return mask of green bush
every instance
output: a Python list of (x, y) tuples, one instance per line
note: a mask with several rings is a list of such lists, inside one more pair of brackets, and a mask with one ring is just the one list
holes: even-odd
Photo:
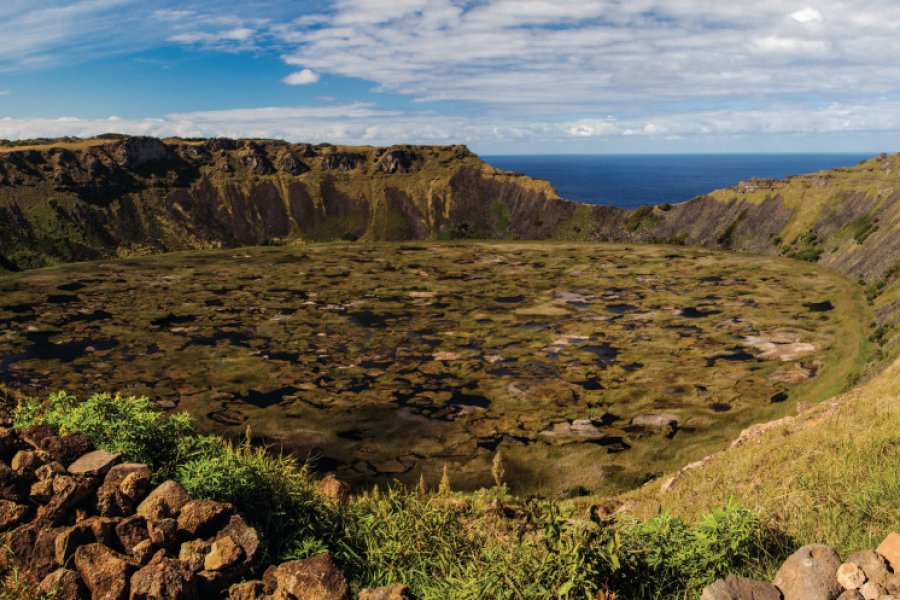
[(145, 463), (164, 476), (171, 476), (181, 459), (184, 440), (196, 435), (191, 418), (184, 413), (167, 416), (146, 398), (112, 396), (108, 394), (97, 394), (82, 402), (67, 394), (62, 392), (51, 395), (46, 405), (35, 403), (20, 403), (15, 414), (16, 427), (21, 428), (40, 423), (48, 423), (59, 427), (62, 432), (80, 432), (88, 436), (96, 446), (112, 452), (121, 453), (131, 461)]
[(704, 586), (719, 578), (735, 573), (751, 576), (763, 574), (767, 568), (783, 559), (791, 547), (790, 541), (764, 523), (753, 513), (735, 504), (730, 504), (722, 509), (710, 513), (693, 526), (666, 513), (644, 522), (634, 521), (623, 524), (621, 528), (624, 569), (617, 582), (624, 599), (684, 597), (698, 596)]

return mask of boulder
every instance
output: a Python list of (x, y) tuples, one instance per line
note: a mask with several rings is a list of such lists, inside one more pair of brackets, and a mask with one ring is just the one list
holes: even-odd
[(81, 578), (90, 592), (93, 600), (126, 600), (127, 596), (130, 576), (135, 566), (124, 556), (100, 544), (96, 543), (79, 547), (76, 551), (74, 557), (74, 564)]
[(183, 506), (177, 519), (177, 529), (183, 536), (207, 538), (223, 526), (233, 513), (233, 506), (229, 504), (206, 500), (192, 500)]
[(56, 600), (80, 600), (86, 597), (87, 593), (78, 574), (74, 571), (69, 569), (61, 568), (47, 575), (40, 583), (37, 590), (44, 596), (50, 597)]
[(218, 539), (212, 543), (209, 553), (204, 557), (204, 570), (211, 571), (222, 571), (230, 569), (239, 563), (244, 557), (243, 549), (230, 537), (226, 536)]
[(244, 554), (243, 567), (249, 567), (259, 552), (261, 543), (257, 532), (244, 521), (243, 518), (236, 514), (232, 515), (228, 523), (216, 536), (214, 541), (226, 537), (230, 538), (241, 547)]
[(900, 573), (900, 533), (892, 532), (881, 543), (875, 551), (885, 559), (895, 573)]
[(662, 428), (676, 429), (679, 425), (679, 421), (676, 415), (669, 413), (653, 413), (649, 414), (642, 414), (635, 417), (631, 420), (631, 424), (640, 426)]
[(0, 530), (5, 530), (13, 528), (23, 524), (26, 518), (31, 513), (31, 507), (26, 505), (17, 504), (8, 500), (0, 499)]
[(204, 567), (205, 557), (209, 552), (211, 547), (210, 543), (203, 540), (192, 540), (183, 543), (180, 548), (178, 558), (194, 572), (201, 571)]
[(37, 519), (39, 523), (55, 526), (61, 524), (70, 514), (76, 506), (90, 496), (94, 490), (94, 485), (90, 480), (62, 475), (57, 475), (52, 481), (52, 496), (48, 503), (38, 509)]
[(163, 517), (173, 517), (177, 516), (182, 507), (192, 499), (180, 483), (172, 480), (167, 480), (154, 489), (139, 505), (136, 510), (137, 514), (149, 519)]
[(867, 580), (873, 581), (887, 587), (891, 573), (886, 561), (883, 556), (872, 550), (863, 550), (850, 555), (845, 562), (859, 566), (865, 574)]
[(150, 539), (146, 519), (138, 514), (124, 519), (115, 526), (115, 532), (120, 545), (126, 554), (132, 554), (136, 545), (144, 541)]
[(409, 587), (403, 584), (393, 584), (395, 585), (381, 587), (374, 589), (363, 589), (359, 595), (359, 600), (413, 600), (413, 596)]
[(288, 598), (293, 597), (305, 600), (346, 600), (349, 596), (349, 585), (342, 572), (338, 569), (329, 553), (324, 553), (305, 560), (287, 562), (277, 566), (272, 574), (274, 580), (276, 598), (281, 594), (287, 594)]
[(88, 476), (101, 476), (106, 474), (110, 469), (121, 461), (121, 454), (115, 454), (100, 450), (96, 450), (83, 455), (73, 462), (67, 469), (70, 474)]
[(863, 570), (856, 564), (848, 562), (841, 565), (837, 570), (836, 577), (839, 584), (846, 590), (852, 590), (859, 589), (866, 582), (867, 578)]
[(837, 581), (836, 574), (841, 562), (836, 552), (830, 547), (823, 545), (808, 545), (799, 549), (786, 560), (777, 573), (772, 583), (782, 591), (785, 600), (835, 600), (844, 590)]
[(157, 547), (162, 548), (169, 548), (173, 547), (177, 544), (178, 536), (177, 521), (172, 518), (161, 518), (148, 520), (147, 527), (150, 541)]
[(7, 458), (16, 451), (21, 448), (21, 442), (18, 435), (12, 427), (1, 426), (0, 429), (0, 456)]
[(732, 576), (718, 580), (704, 588), (700, 600), (781, 600), (782, 595), (778, 588), (770, 583)]
[(329, 499), (339, 502), (343, 502), (348, 498), (350, 491), (350, 485), (331, 474), (330, 473), (318, 482), (318, 490), (321, 495)]
[(85, 435), (78, 433), (74, 433), (68, 435), (51, 437), (45, 440), (40, 450), (43, 459), (50, 461), (56, 461), (64, 464), (68, 464), (92, 450), (93, 446), (91, 442)]
[(37, 453), (31, 450), (19, 450), (13, 457), (10, 463), (10, 467), (19, 475), (32, 473), (42, 465), (43, 461), (38, 457)]
[(150, 562), (151, 563), (135, 572), (130, 581), (130, 600), (195, 600), (199, 598), (194, 574), (179, 561), (166, 558)]
[(31, 572), (39, 581), (62, 565), (57, 562), (55, 541), (57, 536), (61, 533), (61, 529), (57, 528), (44, 528), (38, 529), (35, 539), (28, 566)]
[(839, 596), (838, 596), (837, 600), (864, 600), (862, 594), (857, 590), (846, 590)]
[(151, 475), (149, 467), (139, 464), (120, 464), (112, 467), (106, 475), (103, 483), (97, 493), (97, 509), (100, 514), (107, 516), (122, 516), (132, 513), (139, 502), (146, 496), (150, 489)]
[(887, 595), (887, 591), (883, 586), (871, 581), (866, 583), (858, 590), (865, 600), (878, 600), (883, 596)]
[(262, 581), (256, 580), (250, 581), (234, 585), (229, 588), (228, 595), (228, 600), (263, 600), (267, 598), (265, 591), (265, 587)]
[(88, 522), (82, 522), (72, 526), (64, 528), (56, 537), (54, 544), (56, 561), (60, 565), (67, 565), (78, 547), (99, 541), (90, 523)]

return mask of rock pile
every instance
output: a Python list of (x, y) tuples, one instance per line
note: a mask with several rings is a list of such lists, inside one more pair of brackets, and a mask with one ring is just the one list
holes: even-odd
[[(345, 600), (350, 596), (348, 582), (328, 554), (269, 567), (262, 581), (239, 582), (247, 578), (261, 551), (259, 536), (229, 504), (192, 498), (179, 483), (169, 480), (153, 488), (148, 465), (123, 463), (121, 456), (98, 450), (81, 434), (60, 435), (55, 428), (43, 424), (18, 433), (0, 419), (0, 534), (5, 551), (0, 551), (0, 571), (18, 570), (38, 580), (40, 592), (62, 600), (197, 600), (201, 598)], [(401, 600), (409, 597), (407, 589), (366, 590), (371, 600)]]
[(772, 583), (751, 580), (732, 576), (715, 582), (704, 589), (700, 600), (900, 600), (900, 535), (892, 532), (876, 550), (865, 550), (854, 553), (842, 563), (837, 553), (830, 547), (823, 545), (809, 545), (799, 549), (786, 560), (777, 573)]

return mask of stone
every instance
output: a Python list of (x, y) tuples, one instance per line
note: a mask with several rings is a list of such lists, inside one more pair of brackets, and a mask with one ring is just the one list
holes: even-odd
[(30, 450), (19, 450), (13, 457), (11, 461), (10, 466), (13, 470), (20, 474), (33, 472), (43, 464), (43, 463), (35, 452)]
[(830, 547), (823, 545), (808, 545), (799, 549), (786, 560), (777, 573), (773, 581), (774, 585), (780, 589), (785, 600), (835, 600), (843, 590), (835, 577), (841, 562), (836, 552)]
[(642, 414), (635, 417), (630, 421), (632, 425), (651, 427), (677, 429), (679, 421), (676, 415), (669, 413), (653, 413), (651, 414)]
[(347, 483), (339, 479), (332, 474), (329, 474), (319, 481), (317, 487), (320, 494), (326, 498), (339, 502), (344, 502), (349, 497), (350, 487)]
[(90, 592), (93, 600), (126, 600), (130, 576), (134, 568), (133, 564), (125, 557), (101, 544), (96, 543), (79, 547), (76, 551), (74, 557), (74, 564), (81, 578)]
[(111, 467), (97, 493), (97, 509), (102, 515), (111, 516), (123, 516), (134, 512), (138, 503), (145, 498), (150, 489), (151, 483), (151, 473), (148, 466), (140, 464), (121, 464)]
[(214, 541), (211, 546), (209, 551), (204, 560), (204, 570), (211, 571), (224, 571), (236, 565), (244, 558), (244, 554), (243, 550), (231, 537), (225, 536)]
[(35, 470), (35, 475), (39, 481), (51, 481), (57, 475), (61, 475), (66, 472), (65, 467), (60, 463), (56, 461), (52, 461), (41, 466)]
[(191, 499), (186, 490), (177, 481), (167, 480), (154, 489), (137, 507), (136, 513), (148, 519), (162, 517), (175, 517), (184, 505), (188, 503)]
[(80, 433), (75, 433), (62, 436), (52, 436), (44, 440), (39, 451), (44, 459), (48, 461), (56, 461), (64, 464), (68, 464), (84, 454), (88, 453), (93, 449), (93, 445), (89, 439), (84, 435)]
[(147, 539), (141, 541), (133, 547), (131, 555), (137, 563), (144, 565), (148, 563), (148, 562), (154, 554), (155, 548), (151, 540)]
[(93, 491), (93, 484), (89, 480), (61, 475), (57, 475), (52, 482), (52, 497), (48, 503), (38, 509), (37, 521), (53, 526), (61, 524), (76, 506), (90, 496)]
[(256, 530), (249, 526), (239, 515), (235, 514), (230, 519), (227, 525), (216, 535), (216, 540), (225, 537), (229, 537), (240, 546), (244, 553), (244, 559), (243, 566), (249, 567), (258, 554), (261, 544), (260, 539)]
[(133, 574), (130, 581), (130, 600), (195, 600), (199, 598), (197, 587), (194, 574), (177, 560), (163, 558), (153, 561)]
[(4, 531), (18, 526), (24, 523), (31, 511), (31, 507), (26, 505), (17, 504), (8, 500), (0, 499), (0, 530)]
[[(718, 580), (704, 588), (700, 600), (781, 600), (781, 592), (770, 583), (732, 576)], [(376, 600), (375, 596), (369, 600)]]
[(55, 570), (62, 565), (57, 561), (56, 554), (56, 546), (55, 541), (62, 529), (45, 527), (38, 530), (36, 536), (29, 563), (29, 569), (34, 576), (39, 580)]
[(191, 537), (208, 537), (221, 528), (233, 513), (233, 507), (229, 504), (206, 500), (192, 500), (183, 506), (177, 520), (177, 528), (181, 534)]
[(862, 569), (867, 579), (876, 582), (886, 587), (891, 574), (885, 558), (873, 550), (863, 550), (850, 555), (844, 563), (856, 564)]
[(95, 516), (84, 520), (83, 523), (90, 526), (98, 542), (111, 547), (117, 542), (117, 537), (115, 528), (121, 520), (105, 517)]
[(265, 587), (262, 581), (257, 580), (253, 580), (242, 583), (233, 585), (228, 589), (228, 600), (263, 600), (267, 597), (265, 591)]
[(860, 594), (863, 596), (864, 600), (879, 600), (882, 596), (887, 595), (887, 591), (883, 586), (871, 581), (864, 584), (859, 590)]
[(862, 594), (857, 590), (846, 590), (839, 596), (838, 596), (837, 600), (864, 600)]
[(119, 490), (123, 496), (135, 504), (139, 502), (149, 493), (151, 484), (151, 476), (149, 469), (146, 465), (139, 465), (144, 469), (134, 471), (126, 475), (119, 485)]
[(0, 499), (7, 500), (18, 503), (25, 500), (27, 496), (19, 479), (19, 475), (14, 470), (0, 460)]
[(211, 544), (203, 540), (192, 540), (183, 543), (180, 548), (178, 558), (190, 568), (194, 572), (202, 570), (204, 566), (205, 557), (210, 551)]
[[(395, 585), (381, 587), (374, 589), (363, 589), (359, 595), (359, 600), (413, 600), (413, 596), (409, 587), (403, 584), (393, 584)], [(756, 597), (752, 597), (752, 600), (756, 600)], [(777, 598), (780, 600), (780, 596)]]
[(349, 596), (349, 586), (342, 572), (338, 569), (329, 553), (324, 553), (305, 560), (286, 562), (275, 568), (273, 575), (275, 581), (276, 597), (281, 593), (306, 600), (346, 600)]
[(132, 554), (136, 546), (143, 541), (150, 539), (146, 519), (138, 514), (124, 519), (116, 525), (115, 530), (116, 535), (122, 548), (126, 554)]
[(83, 455), (72, 463), (67, 469), (70, 474), (88, 476), (103, 476), (114, 466), (120, 462), (122, 457), (121, 454), (115, 454), (100, 450), (96, 450)]
[(876, 552), (884, 558), (895, 573), (900, 573), (900, 534), (893, 532), (887, 536), (877, 548)]
[(86, 522), (82, 522), (70, 527), (65, 528), (56, 536), (54, 544), (56, 561), (61, 565), (67, 565), (74, 554), (75, 550), (80, 546), (94, 543), (98, 541), (97, 537), (92, 528), (90, 523)]
[(5, 535), (3, 547), (6, 551), (0, 553), (0, 570), (6, 571), (12, 568), (24, 568), (31, 559), (33, 554), (37, 536), (38, 529), (32, 522), (18, 527)]
[(13, 428), (3, 426), (5, 427), (0, 427), (0, 455), (7, 457), (20, 448), (20, 438)]
[(846, 590), (850, 590), (859, 589), (866, 582), (867, 578), (864, 572), (858, 565), (851, 563), (843, 563), (838, 569), (836, 575), (839, 584)]
[(49, 479), (40, 480), (32, 485), (29, 494), (29, 498), (34, 502), (41, 504), (46, 504), (53, 498), (53, 481)]
[(44, 596), (50, 597), (56, 600), (80, 600), (86, 596), (86, 592), (79, 576), (75, 571), (65, 568), (61, 568), (47, 575), (40, 583), (37, 590)]
[(177, 542), (178, 535), (177, 526), (177, 520), (170, 518), (161, 518), (148, 521), (147, 526), (150, 541), (157, 547), (166, 548), (173, 547)]

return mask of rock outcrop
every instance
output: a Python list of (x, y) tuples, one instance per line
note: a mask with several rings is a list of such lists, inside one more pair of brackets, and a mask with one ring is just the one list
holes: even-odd
[(900, 596), (900, 562), (892, 562), (880, 551), (890, 552), (900, 535), (892, 532), (876, 550), (866, 550), (854, 553), (842, 563), (837, 553), (830, 547), (823, 545), (808, 545), (797, 550), (782, 565), (771, 584), (764, 582), (734, 577), (716, 581), (704, 589), (701, 600), (869, 600), (897, 600)]

